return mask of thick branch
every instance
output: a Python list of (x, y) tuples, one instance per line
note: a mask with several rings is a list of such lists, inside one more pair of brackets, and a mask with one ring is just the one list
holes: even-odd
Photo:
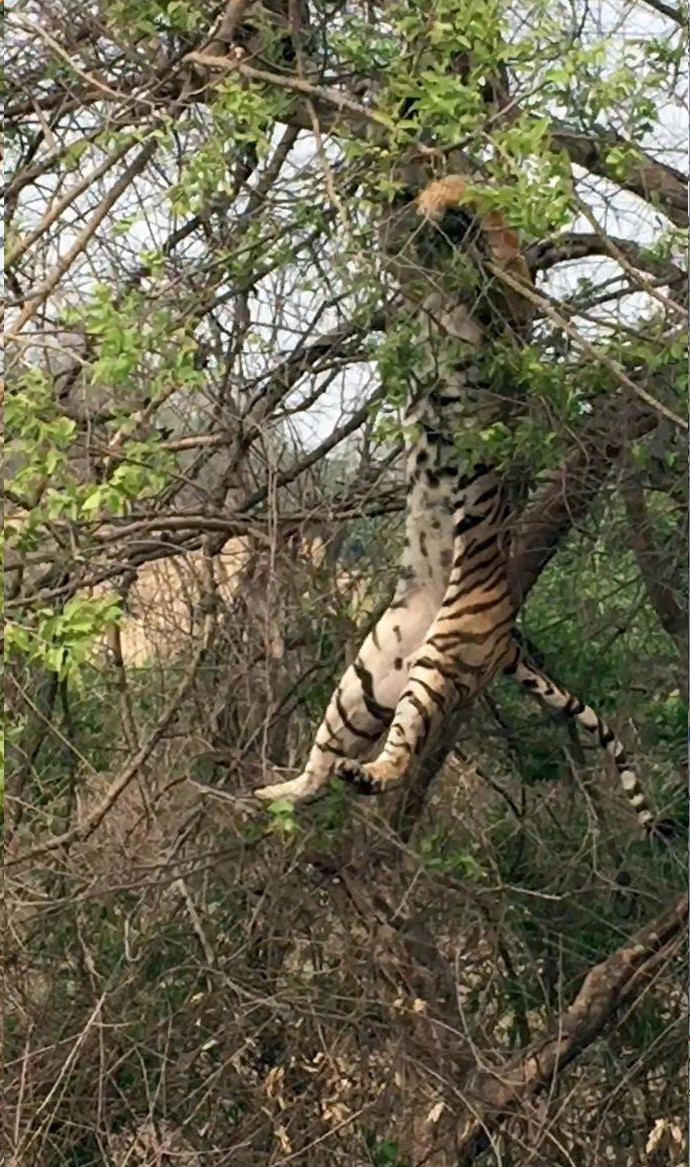
[(679, 591), (668, 582), (669, 565), (660, 555), (655, 543), (643, 491), (639, 486), (627, 488), (624, 494), (631, 546), (634, 550), (639, 569), (650, 599), (664, 629), (673, 638), (687, 637), (688, 613), (679, 600)]
[(228, 0), (224, 13), (219, 22), (217, 29), (213, 35), (213, 39), (207, 43), (204, 51), (211, 55), (223, 52), (232, 43), (234, 36), (244, 17), (245, 11), (248, 5), (248, 0)]
[(685, 31), (687, 24), (687, 14), (684, 14), (682, 10), (666, 3), (662, 0), (643, 0), (649, 7), (671, 20)]
[(684, 894), (665, 915), (649, 924), (605, 960), (590, 970), (572, 1004), (561, 1014), (548, 1037), (494, 1070), (484, 1068), (476, 1070), (463, 1090), (471, 1109), (471, 1116), (460, 1127), (457, 1147), (458, 1167), (472, 1163), (489, 1145), (490, 1132), (503, 1120), (519, 1111), (535, 1095), (552, 1084), (562, 1070), (595, 1040), (612, 1018), (623, 998), (650, 961), (671, 944), (683, 929), (688, 916), (688, 897)]
[(509, 584), (516, 606), (520, 606), (572, 527), (585, 517), (593, 500), (613, 471), (624, 446), (655, 428), (657, 421), (653, 414), (642, 409), (633, 409), (625, 413), (619, 408), (611, 410), (609, 419), (600, 415), (585, 431), (576, 449), (565, 461), (554, 480), (540, 491), (521, 516), (519, 532), (509, 566)]
[[(562, 125), (551, 132), (551, 141), (554, 146), (566, 151), (572, 162), (595, 174), (604, 177), (648, 202), (656, 197), (659, 201), (660, 208), (674, 224), (683, 227), (688, 226), (688, 188), (686, 176), (674, 168), (660, 162), (613, 131), (600, 129), (595, 133), (588, 133)], [(607, 159), (613, 147), (621, 147), (638, 157), (636, 161), (630, 160), (627, 176), (622, 179)]]
[(526, 259), (531, 271), (545, 271), (561, 263), (590, 257), (594, 255), (610, 255), (612, 244), (631, 265), (673, 285), (684, 286), (687, 281), (687, 273), (670, 261), (657, 259), (645, 252), (641, 245), (634, 241), (595, 233), (566, 232), (536, 244), (527, 250)]
[(673, 570), (665, 558), (661, 556), (656, 545), (643, 491), (640, 486), (632, 486), (624, 491), (629, 538), (646, 592), (661, 625), (675, 643), (682, 662), (682, 683), (685, 699), (688, 695), (686, 669), (688, 657), (688, 607), (681, 600), (680, 580), (672, 581)]

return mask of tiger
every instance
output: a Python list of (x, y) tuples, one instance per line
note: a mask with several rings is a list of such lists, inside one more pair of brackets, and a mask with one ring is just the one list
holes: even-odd
[[(430, 272), (419, 293), (419, 279), (412, 300), (428, 371), (404, 414), (406, 500), (404, 541), (397, 582), (392, 600), (335, 688), (301, 774), (294, 779), (253, 791), (263, 804), (286, 798), (292, 804), (316, 798), (334, 776), (364, 795), (384, 794), (402, 783), (449, 711), (469, 706), (497, 675), (506, 674), (529, 694), (583, 726), (609, 756), (641, 829), (650, 833), (655, 819), (622, 743), (601, 715), (556, 683), (527, 656), (516, 628), (516, 609), (507, 583), (512, 515), (505, 473), (480, 454), (475, 458), (462, 453), (456, 437), (464, 429), (488, 425), (497, 415), (496, 396), (477, 373), (478, 355), (496, 326), (496, 313), (479, 312), (476, 292), (470, 305), (462, 290), (453, 296)], [(532, 280), (515, 234), (495, 211), (472, 216), (465, 207), (469, 181), (464, 174), (452, 174), (426, 185), (414, 202), (417, 221), (411, 252), (396, 254), (397, 269), (422, 271), (429, 254), (429, 231), (440, 232), (447, 246), (489, 256), (495, 270), (506, 270), (528, 289)], [(508, 322), (517, 336), (526, 334), (530, 322), (529, 301), (496, 287), (488, 289), (500, 304), (500, 328)], [(446, 356), (438, 338), (451, 338), (453, 351)], [(387, 246), (400, 248), (395, 232)]]

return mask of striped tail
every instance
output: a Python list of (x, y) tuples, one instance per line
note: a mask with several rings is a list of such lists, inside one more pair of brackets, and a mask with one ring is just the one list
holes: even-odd
[(516, 645), (515, 661), (504, 670), (512, 677), (530, 694), (541, 699), (544, 703), (579, 722), (591, 735), (596, 737), (599, 744), (611, 757), (623, 790), (637, 816), (638, 822), (647, 834), (654, 833), (654, 816), (639, 783), (637, 775), (628, 762), (625, 747), (605, 721), (590, 707), (559, 686), (527, 660)]

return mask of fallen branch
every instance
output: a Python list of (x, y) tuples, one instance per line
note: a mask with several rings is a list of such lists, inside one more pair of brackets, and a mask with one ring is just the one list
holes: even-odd
[(665, 915), (651, 922), (610, 956), (590, 970), (572, 1004), (560, 1015), (549, 1036), (493, 1070), (484, 1068), (474, 1071), (462, 1092), (472, 1113), (459, 1127), (456, 1150), (458, 1167), (465, 1167), (491, 1145), (492, 1132), (506, 1119), (523, 1111), (527, 1102), (545, 1088), (551, 1087), (561, 1071), (597, 1038), (612, 1017), (636, 977), (644, 974), (646, 966), (677, 938), (688, 918), (688, 899), (684, 894)]

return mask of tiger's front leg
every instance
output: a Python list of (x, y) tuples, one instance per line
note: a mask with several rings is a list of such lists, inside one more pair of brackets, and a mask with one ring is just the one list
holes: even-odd
[(264, 803), (284, 797), (294, 803), (314, 798), (327, 784), (336, 764), (348, 758), (361, 758), (371, 751), (389, 725), (408, 676), (410, 660), (422, 644), (438, 608), (438, 596), (421, 587), (400, 586), (393, 601), (364, 642), (356, 660), (346, 671), (333, 694), (303, 772), (294, 780), (258, 788), (253, 794)]

